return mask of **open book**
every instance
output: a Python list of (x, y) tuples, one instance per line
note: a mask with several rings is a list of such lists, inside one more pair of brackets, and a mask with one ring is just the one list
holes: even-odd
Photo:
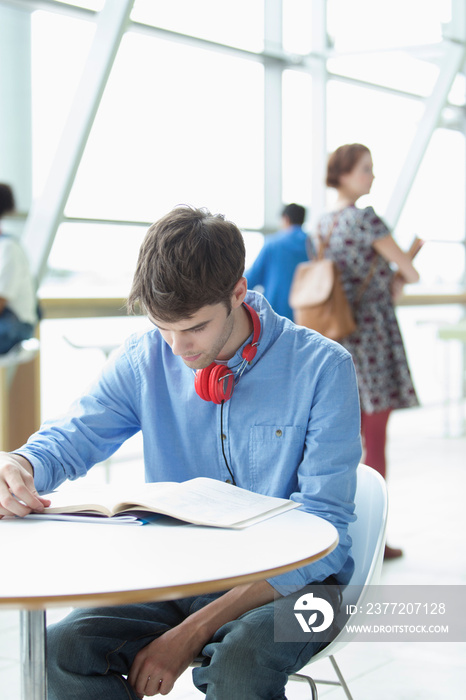
[(419, 238), (420, 237), (415, 236), (407, 252), (407, 253), (412, 260), (414, 259), (421, 249), (425, 242), (424, 240)]
[(115, 520), (123, 518), (123, 522), (135, 522), (144, 523), (146, 518), (150, 521), (153, 514), (166, 515), (189, 523), (216, 527), (233, 528), (243, 528), (299, 506), (296, 502), (286, 499), (261, 495), (211, 478), (200, 477), (183, 482), (164, 482), (148, 483), (135, 487), (109, 485), (86, 487), (72, 487), (43, 495), (52, 502), (43, 514), (36, 514), (27, 517), (62, 519), (72, 519), (89, 521), (89, 516)]

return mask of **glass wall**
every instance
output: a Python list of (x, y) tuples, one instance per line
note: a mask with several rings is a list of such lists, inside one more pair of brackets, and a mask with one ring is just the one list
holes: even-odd
[(87, 20), (50, 11), (34, 11), (31, 16), (31, 75), (33, 146), (33, 196), (38, 199), (41, 195), (60, 141), (62, 134), (95, 32), (95, 24), (91, 19)]
[[(223, 212), (245, 231), (263, 231), (266, 206), (272, 210), (269, 219), (278, 223), (281, 204), (296, 200), (310, 209), (320, 205), (312, 201), (313, 181), (325, 177), (314, 168), (313, 138), (313, 45), (316, 17), (307, 1), (284, 0), (280, 25), (282, 44), (267, 42), (275, 51), (275, 65), (282, 65), (280, 102), (264, 104), (264, 81), (271, 62), (265, 47), (264, 1), (224, 4), (213, 1), (158, 3), (137, 0), (130, 15), (134, 24), (123, 38), (63, 214), (77, 225), (62, 225), (55, 244), (62, 252), (51, 255), (50, 266), (60, 265), (72, 272), (79, 258), (70, 252), (90, 236), (97, 246), (89, 264), (103, 270), (110, 254), (112, 267), (120, 269), (119, 257), (133, 261), (142, 234), (136, 223), (146, 226), (176, 204), (187, 203)], [(433, 3), (411, 2), (408, 11), (403, 2), (377, 4), (364, 0), (328, 0), (326, 7), (328, 56), (322, 56), (328, 76), (326, 103), (326, 148), (328, 153), (342, 143), (359, 141), (368, 145), (373, 153), (376, 179), (368, 201), (383, 216), (405, 162), (439, 72), (443, 24), (450, 19), (451, 3), (439, 0)], [(432, 241), (419, 258), (424, 285), (457, 284), (464, 280), (464, 137), (461, 131), (442, 128), (434, 132), (395, 232), (400, 245), (408, 245), (414, 233)], [(61, 15), (50, 9), (32, 13), (34, 196), (40, 197), (95, 33), (95, 15)], [(275, 173), (283, 189), (281, 201), (268, 202), (264, 186), (265, 150), (275, 146), (264, 142), (264, 122), (278, 112), (282, 123), (280, 172)], [(451, 94), (451, 104), (464, 104), (464, 77), (459, 75)], [(129, 222), (110, 245), (112, 227), (94, 225), (91, 221)], [(98, 11), (104, 4), (91, 1), (70, 4)], [(69, 263), (64, 258), (63, 237), (69, 241)], [(157, 30), (152, 34), (135, 31), (143, 25)], [(334, 193), (327, 191), (327, 207), (332, 205)], [(433, 213), (425, 203), (439, 202)], [(251, 241), (250, 258), (258, 246)], [(117, 243), (126, 236), (132, 243)]]
[[(124, 36), (92, 128), (64, 213), (68, 219), (151, 223), (177, 204), (187, 203), (223, 213), (244, 229), (260, 230), (264, 224), (263, 172), (264, 168), (264, 65), (253, 60), (175, 41), (129, 32)], [(87, 55), (94, 30), (94, 23), (41, 11), (32, 16), (33, 39), (34, 133), (35, 195), (40, 196)], [(50, 268), (84, 272), (83, 265), (87, 261), (90, 273), (120, 270), (132, 266), (141, 240), (141, 231), (135, 226), (120, 226), (116, 236), (115, 227), (82, 222), (60, 226), (49, 262)], [(154, 23), (160, 14), (160, 27), (201, 33), (197, 13), (184, 12), (191, 3), (156, 4), (135, 3), (133, 15), (136, 20)], [(241, 44), (238, 27), (232, 26), (222, 40)], [(257, 20), (248, 27), (263, 26), (261, 3), (256, 3)], [(215, 34), (219, 18), (211, 17), (212, 25), (206, 35)], [(92, 256), (82, 254), (89, 242), (93, 242)], [(214, 3), (204, 3), (206, 12)]]
[[(411, 156), (412, 144), (422, 129), (426, 107), (439, 82), (453, 5), (447, 0), (375, 3), (371, 0), (285, 0), (269, 3), (264, 0), (242, 0), (236, 3), (178, 0), (168, 3), (136, 0), (77, 170), (49, 260), (49, 273), (42, 286), (43, 295), (124, 296), (127, 292), (141, 239), (149, 224), (178, 203), (188, 203), (224, 213), (243, 229), (249, 266), (263, 243), (263, 236), (279, 225), (279, 213), (284, 202), (297, 201), (314, 213), (333, 205), (334, 193), (329, 189), (321, 202), (314, 195), (325, 176), (322, 155), (347, 142), (364, 142), (373, 153), (376, 179), (371, 194), (360, 201), (361, 206), (372, 205), (382, 217)], [(458, 72), (436, 128), (428, 142), (393, 234), (401, 246), (407, 247), (415, 234), (427, 240), (417, 262), (422, 282), (409, 288), (410, 293), (456, 291), (465, 284), (465, 133), (458, 115), (465, 102), (465, 78)], [(33, 178), (35, 198), (41, 196), (93, 40), (99, 11), (105, 6), (104, 0), (69, 2), (70, 12), (56, 12), (51, 1), (32, 13)], [(399, 312), (410, 348), (419, 329), (413, 318), (426, 323), (426, 312)], [(434, 322), (460, 315), (461, 307), (439, 308)], [(279, 126), (276, 143), (266, 139), (275, 120)], [(82, 8), (74, 16), (72, 6)], [(435, 395), (441, 399), (441, 385)]]
[(312, 74), (295, 70), (285, 70), (283, 74), (282, 95), (283, 93), (282, 112), (282, 171), (283, 203), (298, 202), (308, 209), (312, 207), (311, 197), (313, 172), (312, 163)]
[(261, 52), (264, 46), (264, 0), (236, 0), (232, 3), (215, 0), (172, 0), (168, 2), (155, 2), (151, 0), (135, 0), (131, 19), (137, 22), (183, 34), (208, 40), (216, 43), (244, 49), (250, 51)]
[[(381, 216), (385, 210), (402, 168), (423, 113), (423, 106), (419, 101), (412, 98), (384, 92), (379, 92), (372, 87), (364, 87), (330, 79), (327, 88), (327, 111), (328, 115), (327, 128), (329, 153), (344, 143), (363, 143), (371, 149), (374, 165), (375, 180), (370, 194), (358, 201), (358, 206), (362, 207), (371, 204)], [(329, 190), (329, 206), (333, 196), (333, 191)]]
[(433, 134), (401, 216), (397, 230), (397, 234), (400, 240), (407, 245), (410, 238), (414, 234), (424, 237), (427, 241), (417, 262), (423, 286), (432, 289), (438, 288), (453, 291), (461, 287), (465, 282), (464, 213), (464, 194), (466, 190), (465, 171), (465, 154), (466, 150), (464, 134), (462, 132), (438, 128)]

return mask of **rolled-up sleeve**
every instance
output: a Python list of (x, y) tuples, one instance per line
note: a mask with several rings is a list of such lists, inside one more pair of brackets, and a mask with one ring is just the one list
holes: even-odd
[(35, 486), (39, 492), (49, 492), (68, 479), (73, 480), (85, 475), (93, 465), (106, 459), (118, 449), (124, 441), (136, 433), (140, 428), (140, 420), (138, 414), (138, 381), (124, 348), (109, 361), (98, 379), (88, 392), (73, 403), (65, 415), (43, 424), (39, 430), (29, 438), (28, 442), (15, 452), (25, 457), (33, 465)]

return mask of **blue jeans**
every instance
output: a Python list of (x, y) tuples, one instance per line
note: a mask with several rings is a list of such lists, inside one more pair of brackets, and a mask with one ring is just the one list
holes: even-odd
[(6, 308), (0, 315), (0, 354), (5, 354), (18, 343), (28, 338), (32, 337), (34, 329), (31, 324), (21, 322), (17, 317), (10, 309)]
[[(217, 593), (172, 601), (124, 606), (76, 610), (63, 620), (49, 627), (47, 639), (49, 700), (138, 700), (136, 695), (126, 679), (134, 659), (139, 650), (221, 594)], [(285, 687), (289, 674), (302, 668), (324, 644), (320, 641), (294, 642), (274, 642), (274, 608), (284, 598), (274, 602), (254, 609), (221, 627), (203, 649), (204, 666), (193, 669), (193, 681), (195, 686), (206, 695), (207, 700), (285, 700)]]

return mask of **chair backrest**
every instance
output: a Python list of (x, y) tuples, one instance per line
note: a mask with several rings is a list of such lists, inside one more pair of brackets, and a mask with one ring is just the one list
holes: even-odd
[(352, 554), (355, 565), (354, 572), (348, 586), (342, 589), (342, 603), (336, 621), (341, 630), (332, 641), (312, 658), (311, 662), (332, 655), (343, 648), (350, 641), (355, 637), (356, 633), (346, 629), (345, 624), (348, 620), (347, 605), (355, 605), (359, 607), (368, 594), (369, 590), (368, 586), (379, 582), (383, 560), (388, 510), (388, 501), (386, 483), (379, 473), (364, 464), (359, 464), (357, 471), (357, 485), (355, 497), (355, 512), (357, 516), (357, 520), (349, 525), (349, 533), (352, 538)]
[(349, 525), (349, 533), (352, 539), (352, 554), (355, 564), (355, 568), (350, 585), (366, 585), (371, 582), (375, 583), (379, 576), (383, 558), (388, 510), (387, 490), (385, 481), (377, 471), (361, 463), (357, 470), (357, 486), (355, 498), (355, 511), (358, 519)]

